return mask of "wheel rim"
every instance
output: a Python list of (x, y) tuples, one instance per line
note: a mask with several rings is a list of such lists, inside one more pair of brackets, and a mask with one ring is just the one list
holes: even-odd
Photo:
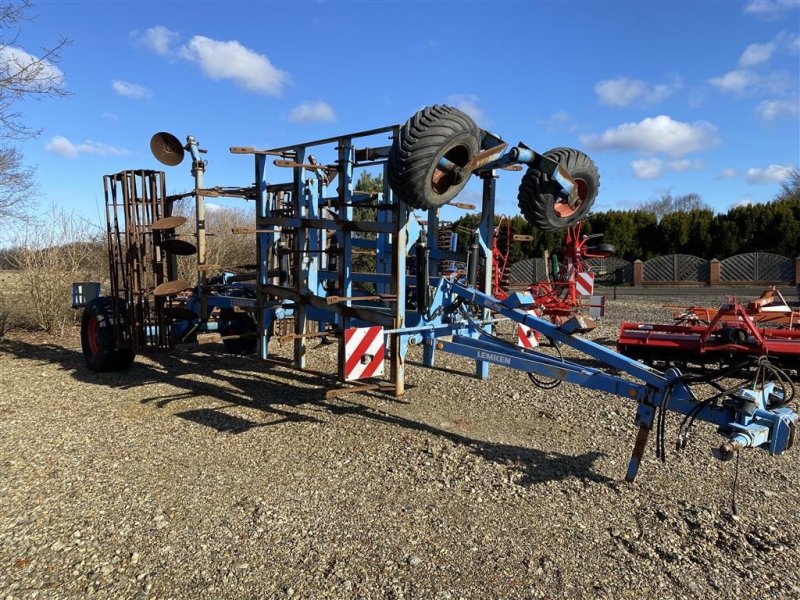
[(577, 213), (586, 200), (588, 193), (588, 184), (584, 179), (574, 178), (577, 195), (577, 201), (571, 204), (569, 197), (563, 194), (559, 194), (554, 201), (554, 212), (562, 218), (567, 218)]
[(87, 339), (89, 350), (92, 355), (98, 355), (100, 347), (99, 340), (99, 329), (96, 318), (92, 318), (88, 323), (87, 330)]
[[(431, 184), (434, 192), (440, 195), (444, 194), (454, 185), (459, 183), (461, 179), (455, 172), (445, 169), (438, 165), (438, 159), (437, 164), (433, 172), (431, 179)], [(464, 167), (469, 161), (469, 149), (463, 145), (457, 145), (447, 151), (443, 157), (460, 167)]]

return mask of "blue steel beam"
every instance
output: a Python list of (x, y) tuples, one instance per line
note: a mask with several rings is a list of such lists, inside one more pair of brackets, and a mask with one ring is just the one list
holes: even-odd
[(454, 282), (448, 282), (447, 287), (455, 294), (462, 297), (469, 302), (498, 313), (516, 322), (524, 325), (555, 341), (574, 348), (586, 354), (604, 362), (612, 368), (621, 369), (651, 385), (657, 388), (665, 387), (666, 381), (662, 373), (656, 370), (589, 340), (579, 337), (566, 334), (557, 326), (522, 310), (509, 308), (490, 295)]

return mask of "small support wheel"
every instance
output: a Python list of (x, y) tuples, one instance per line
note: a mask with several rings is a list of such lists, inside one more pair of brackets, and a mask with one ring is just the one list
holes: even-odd
[(614, 245), (607, 243), (602, 243), (588, 249), (594, 255), (600, 256), (605, 258), (610, 257), (615, 255), (616, 249)]
[(464, 167), (480, 151), (480, 130), (469, 116), (455, 108), (442, 105), (434, 105), (420, 110), (403, 125), (393, 143), (389, 154), (387, 175), (389, 183), (396, 194), (411, 207), (425, 210), (439, 207), (451, 201), (466, 186), (469, 176), (441, 167), (438, 162), (443, 158), (458, 167)]
[(529, 223), (544, 231), (565, 229), (583, 219), (589, 211), (598, 193), (600, 180), (598, 169), (592, 160), (585, 153), (569, 148), (557, 148), (546, 152), (544, 156), (559, 163), (575, 181), (577, 186), (577, 199), (570, 200), (557, 180), (533, 167), (529, 167), (519, 186), (518, 195), (518, 205), (523, 215)]
[(222, 340), (225, 350), (230, 353), (235, 354), (251, 354), (256, 351), (258, 339), (255, 335), (251, 335), (256, 333), (256, 323), (248, 312), (237, 312), (231, 308), (224, 308), (220, 310), (219, 325), (219, 333), (224, 338), (228, 336), (243, 336), (241, 337), (232, 337)]
[(98, 297), (90, 302), (84, 309), (81, 322), (81, 345), (87, 367), (92, 370), (100, 372), (127, 370), (135, 358), (135, 352), (131, 345), (131, 339), (127, 303), (122, 299), (111, 297)]

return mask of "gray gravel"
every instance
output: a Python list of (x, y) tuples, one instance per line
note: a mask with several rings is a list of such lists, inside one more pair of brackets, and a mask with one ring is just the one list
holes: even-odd
[[(83, 369), (78, 342), (15, 335), (0, 348), (0, 582), (0, 598), (662, 598), (800, 598), (800, 540), (796, 451), (775, 459), (760, 451), (745, 452), (741, 463), (738, 519), (730, 514), (733, 463), (718, 463), (708, 452), (721, 441), (711, 427), (700, 425), (689, 448), (679, 455), (670, 447), (666, 466), (655, 460), (652, 441), (635, 484), (625, 484), (624, 475), (634, 436), (632, 402), (567, 385), (548, 392), (532, 387), (523, 373), (494, 368), (489, 382), (411, 366), (404, 400), (361, 394), (325, 401), (325, 379), (226, 355), (216, 341), (180, 349), (175, 355), (137, 359), (131, 371), (121, 374), (92, 374)], [(716, 304), (712, 299), (625, 297), (609, 304), (609, 317), (591, 337), (614, 337), (620, 319), (665, 320), (664, 302)], [(312, 343), (310, 366), (332, 372), (333, 347)], [(472, 371), (466, 360), (439, 354), (440, 366)], [(668, 422), (670, 441), (674, 440), (677, 416)]]

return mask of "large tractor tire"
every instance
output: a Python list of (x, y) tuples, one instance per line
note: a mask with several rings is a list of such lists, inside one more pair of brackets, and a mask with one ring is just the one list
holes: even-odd
[[(135, 351), (131, 346), (131, 339), (127, 303), (122, 299), (111, 297), (98, 297), (90, 302), (85, 308), (82, 316), (81, 327), (81, 344), (86, 364), (89, 369), (100, 372), (119, 371), (127, 369), (135, 359)], [(119, 332), (120, 347), (116, 346)]]
[(560, 185), (555, 179), (533, 167), (529, 167), (521, 182), (518, 192), (518, 202), (520, 210), (527, 221), (541, 230), (547, 231), (564, 229), (576, 223), (585, 217), (593, 204), (599, 189), (600, 179), (597, 167), (587, 155), (577, 150), (569, 148), (556, 148), (547, 152), (543, 155), (558, 162), (571, 176), (576, 182), (578, 190), (578, 202), (571, 207)]
[(388, 180), (395, 193), (411, 207), (425, 210), (439, 207), (451, 201), (466, 185), (470, 175), (460, 176), (439, 166), (439, 161), (443, 156), (459, 167), (465, 166), (480, 150), (480, 130), (469, 116), (455, 108), (442, 105), (434, 105), (420, 110), (403, 125), (393, 142), (388, 159)]
[(256, 351), (258, 339), (255, 335), (249, 336), (256, 333), (256, 323), (248, 312), (238, 312), (230, 308), (221, 309), (219, 320), (219, 333), (224, 338), (228, 336), (247, 336), (245, 337), (233, 337), (222, 340), (226, 352), (233, 354), (251, 354)]

